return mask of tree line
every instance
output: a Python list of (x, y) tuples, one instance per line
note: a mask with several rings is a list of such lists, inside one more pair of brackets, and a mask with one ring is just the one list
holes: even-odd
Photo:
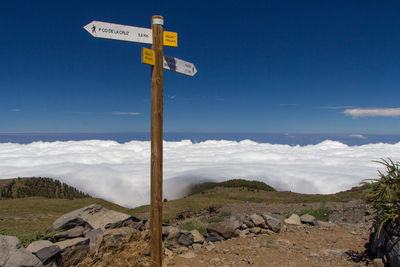
[(89, 197), (91, 196), (73, 187), (54, 179), (48, 178), (37, 177), (29, 178), (22, 178), (18, 178), (12, 179), (8, 182), (0, 183), (0, 199), (10, 199), (28, 197), (35, 197), (58, 198), (64, 199), (85, 198)]

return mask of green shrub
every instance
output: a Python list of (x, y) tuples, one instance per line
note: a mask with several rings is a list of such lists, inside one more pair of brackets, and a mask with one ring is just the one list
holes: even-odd
[(212, 217), (208, 218), (207, 222), (210, 223), (216, 223), (224, 221), (224, 218), (220, 217)]
[(252, 180), (253, 181), (241, 179), (233, 179), (227, 181), (216, 183), (218, 182), (208, 182), (192, 186), (190, 193), (190, 195), (204, 192), (204, 191), (212, 189), (217, 187), (236, 188), (246, 188), (249, 190), (254, 192), (259, 190), (270, 191), (276, 191), (274, 188), (268, 185), (263, 182)]
[[(374, 161), (385, 166), (386, 172), (384, 173), (378, 170), (379, 178), (375, 179), (367, 179), (363, 181), (363, 184), (369, 184), (369, 188), (366, 192), (367, 201), (371, 204), (375, 212), (375, 220), (379, 225), (376, 237), (379, 236), (381, 230), (384, 225), (393, 221), (399, 216), (400, 210), (400, 162), (395, 163), (390, 159), (386, 160), (382, 159), (381, 161)], [(373, 183), (368, 183), (369, 181)]]
[(207, 227), (207, 222), (204, 221), (197, 217), (193, 217), (191, 218), (187, 218), (181, 221), (179, 221), (178, 226), (180, 229), (189, 231), (193, 230), (197, 230), (203, 235), (207, 233), (206, 229)]
[(221, 217), (224, 217), (231, 216), (232, 212), (231, 214), (231, 211), (225, 210), (221, 210), (218, 215)]

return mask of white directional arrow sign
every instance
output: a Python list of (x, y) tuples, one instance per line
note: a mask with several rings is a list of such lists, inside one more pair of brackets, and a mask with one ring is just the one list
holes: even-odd
[(85, 26), (84, 27), (85, 30), (95, 37), (102, 38), (135, 42), (150, 44), (152, 44), (152, 29), (130, 26), (103, 22), (97, 21), (93, 21)]
[(197, 72), (197, 70), (194, 64), (168, 55), (164, 55), (163, 62), (163, 68), (172, 71), (191, 76), (194, 76)]

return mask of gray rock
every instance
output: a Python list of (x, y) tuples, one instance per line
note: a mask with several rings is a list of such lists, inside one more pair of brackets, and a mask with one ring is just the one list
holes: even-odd
[(230, 216), (229, 218), (225, 219), (225, 223), (233, 229), (235, 230), (236, 229), (240, 228), (241, 224), (241, 223), (238, 219), (237, 220), (235, 216)]
[(266, 225), (264, 220), (262, 216), (255, 214), (250, 215), (249, 217), (251, 221), (252, 222), (253, 222), (255, 226), (257, 226), (261, 227), (266, 228)]
[(11, 251), (8, 255), (8, 258), (5, 264), (1, 266), (8, 267), (43, 267), (42, 263), (39, 259), (26, 249), (25, 248), (21, 248), (16, 250)]
[(400, 241), (398, 241), (392, 248), (389, 252), (388, 255), (387, 260), (389, 264), (389, 266), (400, 266)]
[(89, 244), (89, 248), (90, 252), (96, 252), (99, 250), (101, 243), (103, 239), (103, 233), (102, 229), (98, 228), (89, 232), (86, 236), (90, 240)]
[(134, 233), (138, 233), (139, 236), (139, 233), (135, 229), (127, 227), (121, 227), (123, 228), (112, 229), (105, 230), (103, 236), (103, 241), (101, 245), (108, 248), (109, 247), (117, 248), (121, 246), (123, 244), (129, 241), (132, 236)]
[(243, 220), (243, 224), (244, 224), (249, 228), (253, 227), (255, 226), (253, 222), (251, 220), (249, 216), (246, 216)]
[(194, 243), (198, 243), (203, 244), (205, 240), (202, 234), (199, 233), (198, 230), (193, 230), (191, 231), (190, 231), (193, 236), (193, 241)]
[(208, 225), (207, 228), (207, 232), (210, 233), (215, 233), (221, 236), (225, 239), (227, 239), (238, 236), (238, 235), (233, 228), (229, 226), (222, 222), (218, 223), (213, 223)]
[(178, 240), (178, 243), (182, 245), (187, 247), (193, 244), (194, 240), (194, 238), (190, 231), (181, 231), (181, 234)]
[(53, 230), (68, 230), (77, 226), (83, 226), (87, 224), (93, 229), (100, 228), (104, 229), (106, 225), (114, 223), (128, 219), (130, 215), (107, 209), (98, 204), (94, 204), (89, 206), (73, 211), (63, 215), (54, 222), (52, 226)]
[(61, 257), (62, 265), (65, 266), (73, 266), (75, 265), (85, 257), (89, 251), (89, 242), (90, 242), (89, 238), (84, 238), (80, 237), (78, 238), (70, 239), (63, 241), (55, 243), (60, 248), (61, 252)]
[(223, 241), (224, 239), (223, 237), (214, 232), (212, 232), (208, 233), (205, 237), (205, 240), (209, 242), (214, 242)]
[(296, 214), (292, 214), (290, 217), (284, 220), (285, 223), (291, 225), (301, 225), (301, 223), (300, 216), (299, 216)]
[(4, 266), (7, 261), (9, 256), (11, 252), (16, 250), (22, 247), (21, 243), (18, 238), (14, 236), (10, 236), (0, 235), (0, 266)]
[(250, 232), (254, 234), (260, 234), (262, 229), (263, 228), (257, 227), (253, 227), (249, 229)]
[(46, 265), (52, 261), (55, 260), (55, 256), (60, 253), (60, 249), (58, 246), (51, 242), (47, 240), (38, 240), (40, 241), (35, 241), (30, 244), (27, 248), (27, 250), (34, 254), (37, 258), (39, 258), (42, 263)]
[(268, 228), (277, 233), (278, 232), (280, 231), (282, 225), (282, 221), (275, 217), (267, 213), (263, 213), (262, 216), (264, 219)]
[(313, 225), (317, 225), (317, 221), (315, 217), (311, 215), (307, 214), (305, 214), (301, 216), (300, 219), (302, 223)]
[(124, 227), (131, 227), (135, 229), (140, 230), (144, 229), (144, 223), (137, 218), (133, 216), (131, 216), (127, 218), (128, 219), (118, 221), (113, 223), (109, 223), (103, 228), (108, 229), (112, 229)]
[(58, 241), (59, 240), (65, 238), (70, 239), (72, 238), (83, 237), (85, 232), (89, 231), (90, 229), (91, 228), (86, 225), (86, 227), (81, 226), (77, 226), (73, 228), (55, 235), (53, 238)]

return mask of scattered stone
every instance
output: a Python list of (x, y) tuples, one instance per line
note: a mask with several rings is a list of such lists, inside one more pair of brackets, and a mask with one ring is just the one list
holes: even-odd
[(209, 242), (214, 242), (223, 241), (224, 239), (224, 238), (216, 233), (212, 232), (209, 233), (205, 235), (205, 240)]
[(181, 247), (177, 247), (175, 250), (175, 251), (177, 254), (181, 254), (187, 252), (189, 249), (188, 248), (184, 246), (179, 246)]
[(60, 252), (60, 248), (56, 245), (53, 243), (47, 240), (38, 240), (40, 241), (35, 241), (30, 244), (27, 248), (27, 250), (34, 254), (37, 258), (39, 258), (42, 263), (47, 265), (49, 263), (54, 259), (55, 261), (55, 256), (59, 254)]
[(216, 248), (214, 244), (210, 242), (204, 247), (208, 250), (206, 251), (211, 251), (215, 249)]
[(233, 228), (229, 226), (222, 222), (218, 223), (209, 224), (207, 227), (207, 232), (210, 233), (215, 233), (221, 236), (225, 239), (228, 239), (239, 235), (234, 231), (234, 229)]
[(278, 219), (267, 213), (263, 213), (262, 216), (264, 219), (268, 228), (275, 232), (279, 232), (281, 228), (282, 222), (282, 221)]
[(203, 244), (205, 240), (203, 236), (204, 235), (202, 235), (197, 231), (199, 230), (192, 230), (191, 233), (193, 237), (193, 241), (194, 243), (198, 243)]
[(181, 234), (178, 240), (178, 242), (179, 244), (187, 247), (193, 244), (194, 240), (194, 238), (191, 232), (187, 231), (181, 231)]
[(253, 222), (251, 220), (249, 216), (246, 216), (243, 220), (243, 224), (246, 224), (247, 227), (250, 228), (255, 226)]
[(241, 231), (240, 230), (239, 237), (243, 237), (241, 238), (246, 237), (247, 233), (248, 235), (250, 231), (247, 227), (247, 229), (245, 229)]
[(185, 259), (190, 259), (196, 257), (197, 255), (193, 252), (186, 252), (188, 253), (181, 254), (180, 257), (187, 258)]
[(296, 214), (292, 214), (290, 217), (284, 220), (285, 223), (291, 225), (301, 225), (301, 223), (300, 216), (299, 216)]
[(192, 246), (194, 250), (197, 250), (202, 248), (202, 245), (198, 243), (193, 243)]
[(254, 228), (250, 228), (249, 231), (254, 234), (260, 234), (261, 233), (261, 229), (263, 228), (257, 227), (252, 227)]
[(241, 227), (241, 229), (247, 229), (248, 227), (246, 224), (242, 224)]
[[(384, 263), (383, 263), (382, 259), (378, 258), (375, 258), (372, 263), (373, 266), (376, 267), (384, 267)], [(399, 265), (395, 265), (393, 266), (397, 266)]]
[(172, 258), (174, 254), (173, 251), (169, 250), (168, 248), (164, 248), (164, 253), (168, 258)]
[(255, 214), (250, 215), (249, 217), (251, 221), (254, 225), (259, 226), (263, 228), (266, 228), (266, 225), (264, 220), (262, 216)]
[(301, 222), (306, 224), (315, 225), (313, 226), (317, 225), (317, 221), (315, 217), (311, 215), (307, 214), (305, 214), (300, 217)]

